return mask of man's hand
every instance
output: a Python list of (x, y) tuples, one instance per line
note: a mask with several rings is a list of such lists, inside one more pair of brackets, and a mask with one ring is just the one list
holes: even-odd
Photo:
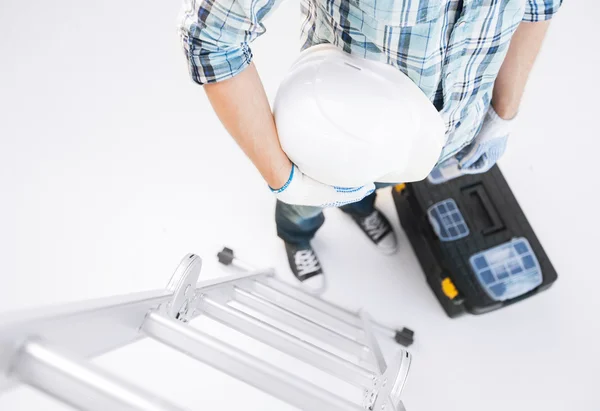
[(294, 164), (287, 182), (279, 189), (271, 189), (278, 199), (282, 202), (295, 205), (299, 205), (323, 207), (337, 207), (356, 202), (361, 200), (370, 194), (376, 189), (373, 183), (364, 186), (352, 188), (330, 186), (319, 182), (305, 175)]
[(524, 22), (519, 25), (511, 41), (510, 46), (495, 83), (490, 107), (485, 117), (481, 130), (472, 143), (457, 156), (462, 174), (476, 174), (488, 171), (504, 153), (514, 118), (517, 114), (528, 77), (538, 54), (550, 22), (548, 21), (534, 23)]
[(504, 153), (506, 148), (508, 137), (510, 133), (514, 119), (509, 120), (505, 120), (499, 117), (490, 104), (489, 109), (485, 116), (482, 128), (472, 143), (463, 150), (459, 156), (460, 157), (459, 166), (463, 174), (475, 174), (487, 172), (492, 168)]

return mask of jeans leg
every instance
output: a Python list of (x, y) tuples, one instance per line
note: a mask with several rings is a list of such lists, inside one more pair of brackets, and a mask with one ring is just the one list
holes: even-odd
[[(351, 215), (358, 217), (365, 217), (371, 214), (375, 209), (376, 191), (371, 194), (359, 202), (353, 203), (340, 207), (341, 210)], [(377, 189), (378, 189), (393, 185), (395, 185), (391, 183), (375, 183)]]
[(277, 200), (275, 216), (278, 236), (286, 242), (301, 245), (307, 245), (314, 236), (320, 227), (323, 225), (325, 219), (321, 207), (290, 205)]

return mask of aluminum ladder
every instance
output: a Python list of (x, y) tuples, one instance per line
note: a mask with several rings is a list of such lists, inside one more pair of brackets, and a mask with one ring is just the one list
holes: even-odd
[[(352, 313), (278, 280), (272, 270), (252, 270), (244, 274), (198, 283), (202, 262), (198, 256), (188, 253), (179, 265), (165, 290), (138, 293), (22, 313), (0, 316), (0, 395), (21, 383), (29, 385), (77, 409), (95, 411), (180, 411), (185, 410), (92, 364), (89, 359), (147, 337), (163, 343), (302, 410), (321, 411), (377, 410), (394, 411), (405, 410), (400, 398), (412, 357), (402, 348), (392, 363), (386, 362), (375, 336), (376, 332), (393, 338), (396, 331), (374, 323), (366, 312)], [(204, 315), (302, 361), (363, 389), (364, 399), (362, 404), (353, 403), (286, 370), (274, 366), (188, 324), (197, 315)], [(232, 300), (252, 310), (350, 354), (357, 361), (350, 361), (275, 325), (231, 306)], [(222, 263), (232, 263), (239, 268), (249, 268), (226, 249), (220, 254)]]

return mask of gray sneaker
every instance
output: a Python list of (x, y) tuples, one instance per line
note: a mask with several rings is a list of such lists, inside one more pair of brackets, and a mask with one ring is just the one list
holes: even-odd
[(394, 254), (397, 250), (397, 239), (394, 231), (388, 219), (379, 210), (375, 209), (371, 214), (365, 217), (351, 216), (361, 229), (367, 236), (377, 247), (381, 252), (387, 255)]
[(286, 251), (291, 271), (305, 289), (310, 292), (317, 294), (322, 293), (325, 289), (325, 278), (318, 257), (310, 245), (304, 246), (294, 245), (296, 244), (285, 243)]

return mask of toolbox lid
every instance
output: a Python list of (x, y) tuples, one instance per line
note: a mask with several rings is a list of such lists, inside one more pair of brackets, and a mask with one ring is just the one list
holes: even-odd
[(487, 250), (477, 253), (470, 257), (470, 264), (480, 284), (490, 298), (496, 301), (504, 301), (518, 297), (538, 287), (543, 281), (540, 265), (527, 239), (521, 237)]
[(464, 218), (455, 201), (451, 198), (449, 198), (433, 205), (427, 211), (428, 217), (433, 229), (441, 241), (454, 241), (469, 235), (469, 229)]

